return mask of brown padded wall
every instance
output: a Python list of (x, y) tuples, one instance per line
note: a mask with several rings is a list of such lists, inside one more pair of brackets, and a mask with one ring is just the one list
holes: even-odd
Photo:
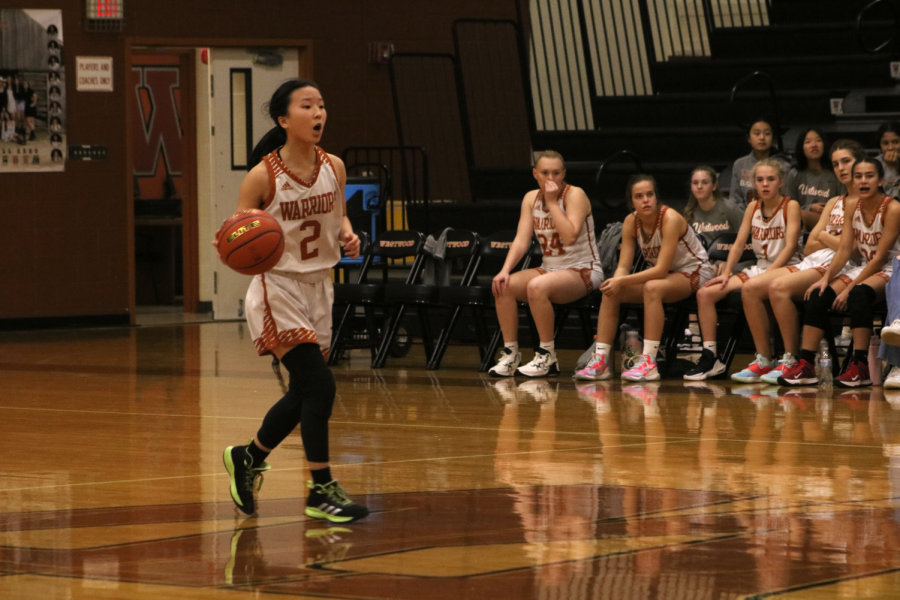
[[(67, 82), (68, 144), (106, 144), (110, 158), (104, 161), (67, 162), (65, 173), (0, 175), (0, 212), (3, 216), (5, 242), (0, 253), (0, 319), (125, 314), (129, 308), (129, 220), (130, 184), (126, 178), (125, 38), (206, 39), (307, 39), (313, 42), (313, 75), (321, 86), (329, 112), (329, 126), (322, 145), (335, 155), (350, 145), (396, 144), (396, 135), (387, 67), (367, 63), (367, 48), (370, 41), (391, 42), (401, 52), (453, 52), (451, 25), (456, 18), (516, 18), (516, 0), (454, 0), (449, 2), (412, 0), (338, 0), (314, 3), (307, 0), (272, 0), (262, 3), (209, 0), (128, 0), (125, 4), (126, 25), (124, 33), (86, 33), (83, 29), (84, 0), (32, 0), (18, 4), (4, 0), (3, 7), (62, 9)], [(114, 93), (75, 92), (74, 63), (76, 56), (112, 56), (114, 60)]]

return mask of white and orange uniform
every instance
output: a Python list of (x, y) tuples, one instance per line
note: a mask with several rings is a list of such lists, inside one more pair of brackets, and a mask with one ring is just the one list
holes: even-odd
[(269, 190), (262, 208), (280, 222), (285, 238), (285, 249), (282, 259), (269, 272), (254, 277), (247, 292), (245, 305), (248, 326), (259, 355), (268, 353), (279, 344), (290, 346), (306, 343), (317, 343), (327, 358), (331, 340), (333, 291), (330, 269), (340, 260), (339, 235), (344, 213), (343, 196), (333, 165), (324, 151), (316, 147), (317, 163), (311, 179), (305, 182), (287, 169), (276, 150), (263, 159), (269, 178)]
[[(876, 253), (878, 244), (884, 228), (884, 217), (889, 203), (895, 201), (892, 197), (884, 195), (871, 222), (867, 224), (862, 211), (862, 201), (858, 202), (852, 218), (853, 233), (855, 241), (855, 247), (860, 255), (858, 260), (859, 266), (854, 266), (844, 271), (838, 278), (849, 286), (861, 273), (869, 261), (873, 259)], [(900, 254), (900, 240), (898, 240), (891, 249), (881, 271), (875, 274), (886, 280), (890, 280), (893, 267), (893, 259)]]
[[(797, 272), (810, 269), (814, 269), (820, 274), (824, 275), (831, 263), (836, 251), (830, 248), (826, 247), (818, 250), (805, 257), (799, 264), (788, 266), (788, 269), (792, 272)], [(842, 195), (835, 203), (828, 219), (825, 229), (826, 233), (833, 236), (840, 236), (843, 228), (844, 216), (844, 202), (847, 195)], [(845, 267), (845, 271), (850, 267)]]
[[(546, 273), (566, 269), (574, 270), (580, 274), (588, 294), (598, 288), (604, 277), (597, 250), (594, 231), (594, 222), (591, 214), (587, 215), (575, 241), (572, 245), (564, 246), (545, 201), (543, 191), (538, 191), (532, 208), (533, 228), (534, 232), (541, 245), (543, 256), (542, 266), (536, 270), (542, 273)], [(565, 184), (557, 201), (561, 209), (566, 214), (566, 195), (571, 190), (571, 185)]]
[[(707, 253), (692, 227), (686, 223), (686, 230), (679, 238), (669, 272), (683, 275), (689, 279), (693, 290), (697, 290), (715, 275), (715, 268), (710, 264)], [(646, 237), (638, 214), (634, 212), (635, 237), (638, 241), (644, 260), (652, 266), (656, 266), (663, 241), (662, 236), (662, 224), (664, 216), (669, 207), (662, 205), (660, 209), (652, 233)]]
[[(736, 275), (744, 282), (767, 271), (786, 246), (786, 213), (788, 204), (791, 199), (784, 195), (781, 202), (770, 217), (764, 217), (762, 211), (763, 201), (757, 201), (751, 222), (751, 241), (753, 250), (757, 258), (757, 264), (742, 271)], [(796, 265), (802, 261), (802, 255), (799, 245), (795, 253), (784, 266)]]

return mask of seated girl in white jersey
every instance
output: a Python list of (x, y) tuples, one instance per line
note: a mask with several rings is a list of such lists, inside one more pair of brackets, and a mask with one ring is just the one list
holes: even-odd
[[(501, 271), (492, 281), (497, 313), (505, 345), (498, 363), (488, 373), (495, 377), (509, 377), (515, 375), (530, 377), (558, 376), (559, 372), (554, 343), (554, 316), (553, 303), (568, 303), (582, 298), (598, 287), (604, 277), (598, 255), (590, 202), (582, 189), (565, 183), (565, 166), (562, 156), (552, 151), (544, 151), (539, 156), (532, 173), (540, 188), (526, 194), (522, 203), (517, 232)], [(520, 367), (521, 357), (518, 345), (518, 315), (517, 302), (527, 300), (540, 338), (540, 345), (530, 363)], [(529, 249), (533, 234), (540, 241), (543, 257), (542, 267), (509, 273)]]
[[(226, 448), (222, 457), (231, 479), (231, 496), (238, 509), (249, 516), (255, 512), (254, 492), (262, 482), (262, 472), (271, 468), (264, 460), (298, 426), (311, 477), (305, 515), (315, 518), (344, 523), (365, 517), (369, 509), (351, 501), (331, 475), (329, 459), (329, 423), (336, 392), (335, 380), (325, 361), (331, 339), (333, 290), (330, 271), (340, 258), (341, 244), (351, 258), (359, 255), (359, 242), (347, 217), (343, 191), (347, 177), (342, 161), (318, 147), (326, 121), (324, 102), (316, 84), (306, 80), (288, 80), (276, 90), (267, 107), (275, 126), (259, 143), (249, 158), (251, 167), (240, 188), (238, 210), (262, 209), (277, 219), (285, 235), (285, 254), (274, 268), (252, 279), (246, 296), (247, 325), (259, 356), (274, 354), (290, 373), (288, 392), (268, 410), (255, 437), (248, 444)], [(310, 209), (302, 211), (283, 209), (300, 203)]]
[[(818, 280), (827, 267), (838, 245), (843, 217), (844, 198), (839, 196), (829, 200), (819, 222), (814, 228), (805, 247), (806, 258), (798, 264), (767, 271), (767, 276), (750, 279), (741, 287), (745, 312), (749, 314), (767, 310), (763, 303), (768, 300), (777, 319), (784, 339), (786, 352), (778, 365), (760, 375), (747, 373), (743, 375), (745, 381), (761, 381), (774, 384), (782, 373), (782, 368), (793, 366), (799, 351), (799, 326), (796, 309), (793, 300), (800, 299), (811, 284)], [(851, 168), (856, 159), (865, 156), (864, 150), (858, 143), (850, 140), (839, 140), (832, 145), (833, 168), (839, 179), (846, 186), (852, 185)], [(686, 375), (685, 379), (702, 380), (724, 372), (724, 365), (718, 361), (713, 349), (704, 348), (697, 366)], [(754, 339), (768, 339), (766, 332), (768, 328), (767, 320), (752, 319), (750, 328), (765, 328), (753, 332)], [(764, 366), (758, 366), (761, 372), (765, 370)]]
[[(745, 212), (742, 224), (728, 258), (724, 272), (707, 283), (697, 294), (698, 311), (704, 350), (699, 364), (684, 375), (685, 379), (696, 380), (719, 375), (727, 369), (717, 357), (717, 335), (718, 317), (716, 304), (733, 291), (741, 290), (749, 280), (760, 277), (762, 281), (771, 281), (777, 268), (800, 263), (799, 238), (802, 223), (799, 204), (780, 193), (784, 175), (782, 164), (779, 160), (770, 158), (758, 162), (752, 171), (757, 199), (750, 202)], [(745, 311), (753, 333), (758, 358), (745, 369), (731, 377), (738, 381), (756, 381), (775, 366), (770, 347), (767, 314), (751, 314)], [(757, 263), (735, 275), (730, 274), (738, 262), (748, 240), (751, 240)]]
[[(805, 258), (796, 265), (784, 267), (773, 273), (774, 281), (768, 282), (754, 279), (746, 283), (743, 289), (743, 301), (745, 310), (748, 314), (764, 310), (763, 302), (768, 300), (781, 332), (786, 351), (776, 367), (759, 378), (763, 383), (776, 384), (783, 371), (796, 365), (800, 346), (800, 326), (795, 301), (802, 299), (807, 289), (822, 277), (829, 266), (839, 245), (844, 222), (844, 212), (846, 203), (857, 199), (852, 177), (852, 167), (855, 161), (866, 157), (865, 151), (858, 142), (847, 140), (839, 140), (832, 145), (831, 158), (836, 178), (849, 192), (830, 199), (826, 204), (817, 224), (810, 233), (804, 250)], [(850, 269), (849, 263), (843, 270)], [(758, 321), (753, 322), (758, 327)]]
[[(644, 304), (644, 346), (642, 355), (634, 366), (620, 375), (626, 381), (642, 382), (660, 379), (656, 360), (664, 325), (665, 314), (663, 304), (682, 300), (689, 297), (714, 275), (714, 267), (709, 263), (707, 254), (693, 229), (682, 215), (659, 202), (655, 178), (648, 175), (635, 175), (628, 181), (626, 197), (629, 205), (635, 211), (626, 217), (623, 224), (621, 249), (616, 273), (600, 286), (603, 297), (599, 313), (595, 353), (586, 367), (575, 374), (574, 378), (580, 380), (603, 380), (611, 377), (610, 357), (613, 341), (618, 330), (621, 302), (639, 302)], [(649, 267), (638, 273), (631, 274), (636, 244)]]
[[(900, 204), (883, 193), (882, 185), (884, 172), (881, 163), (875, 159), (864, 158), (856, 162), (852, 167), (853, 181), (858, 200), (846, 200), (844, 223), (839, 246), (827, 270), (808, 290), (805, 296), (804, 321), (800, 359), (791, 369), (785, 369), (778, 381), (781, 385), (806, 385), (818, 383), (815, 368), (815, 355), (828, 324), (829, 310), (846, 311), (850, 313), (854, 350), (849, 368), (834, 380), (835, 385), (854, 388), (872, 385), (868, 365), (868, 347), (874, 324), (872, 305), (885, 299), (885, 288), (893, 269), (893, 258), (900, 254), (898, 235), (900, 231)], [(854, 253), (859, 253), (860, 265), (845, 270), (847, 262)]]

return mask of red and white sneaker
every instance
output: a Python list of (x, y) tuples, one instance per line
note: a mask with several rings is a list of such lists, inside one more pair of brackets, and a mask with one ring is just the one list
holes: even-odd
[(867, 387), (872, 385), (868, 365), (862, 362), (852, 361), (846, 371), (834, 379), (834, 383), (838, 386), (852, 388)]
[(657, 362), (650, 354), (642, 354), (639, 358), (637, 363), (630, 369), (621, 374), (621, 379), (628, 381), (636, 382), (640, 383), (659, 380), (660, 376), (657, 369)]
[(818, 380), (814, 365), (806, 360), (801, 358), (796, 364), (784, 371), (782, 376), (778, 380), (779, 384), (785, 386), (793, 386), (817, 384)]

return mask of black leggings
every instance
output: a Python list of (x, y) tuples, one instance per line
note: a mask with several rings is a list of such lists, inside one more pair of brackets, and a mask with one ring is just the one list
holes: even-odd
[[(866, 284), (858, 284), (849, 292), (847, 303), (851, 329), (861, 328), (872, 329), (874, 325), (874, 317), (872, 309), (877, 297), (875, 290)], [(829, 312), (838, 294), (831, 287), (827, 287), (821, 294), (816, 290), (810, 297), (805, 306), (804, 325), (814, 327), (824, 331), (828, 328)]]
[(317, 344), (308, 343), (296, 346), (282, 357), (281, 362), (287, 369), (290, 377), (288, 391), (267, 413), (256, 438), (271, 451), (276, 447), (300, 424), (301, 437), (308, 462), (329, 463), (329, 422), (336, 392), (335, 380)]

